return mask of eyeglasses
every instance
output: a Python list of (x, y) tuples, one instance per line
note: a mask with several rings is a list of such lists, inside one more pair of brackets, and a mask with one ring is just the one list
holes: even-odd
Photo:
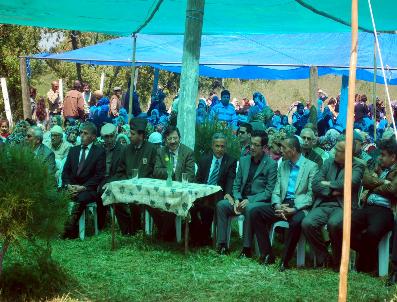
[(168, 142), (174, 142), (179, 140), (179, 137), (167, 137), (166, 140)]
[(304, 140), (311, 141), (314, 139), (310, 137), (301, 136), (301, 138)]

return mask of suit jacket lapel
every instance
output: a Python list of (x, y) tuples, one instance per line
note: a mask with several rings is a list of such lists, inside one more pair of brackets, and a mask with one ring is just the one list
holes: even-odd
[(84, 163), (82, 171), (84, 171), (87, 166), (91, 161), (92, 157), (94, 156), (93, 154), (95, 151), (96, 146), (93, 144), (91, 147), (91, 148), (88, 153), (88, 155), (87, 155), (85, 160)]
[(243, 189), (245, 185), (247, 180), (250, 167), (251, 159), (250, 157), (244, 157), (240, 160), (241, 166), (242, 167), (238, 167), (241, 169), (242, 176), (243, 178), (242, 187)]
[(285, 161), (282, 163), (282, 167), (279, 167), (283, 169), (282, 172), (284, 172), (283, 174), (282, 183), (282, 187), (283, 191), (281, 193), (281, 197), (283, 201), (285, 197), (287, 192), (289, 179), (290, 173), (290, 167), (289, 162)]
[(222, 159), (221, 164), (219, 170), (218, 179), (220, 179), (224, 173), (224, 172), (226, 165), (227, 159), (225, 154)]
[(74, 160), (75, 164), (73, 168), (74, 168), (74, 173), (76, 176), (77, 172), (80, 158), (81, 146), (80, 144), (80, 147), (75, 149)]
[(255, 172), (253, 179), (255, 179), (263, 169), (265, 166), (265, 164), (267, 161), (266, 155), (264, 155), (259, 165), (258, 166), (257, 170)]
[(335, 178), (337, 170), (336, 164), (333, 162), (331, 165), (329, 172), (329, 177), (331, 181), (335, 180)]
[(295, 185), (295, 192), (296, 192), (299, 185), (301, 181), (304, 171), (306, 164), (306, 160), (303, 158), (301, 166), (300, 165), (299, 170)]
[(181, 144), (179, 147), (177, 159), (177, 164), (175, 168), (175, 175), (179, 175), (181, 170), (181, 163), (183, 162), (182, 159), (184, 155), (183, 148)]
[(207, 157), (208, 158), (204, 161), (203, 165), (204, 165), (202, 168), (204, 174), (205, 172), (204, 178), (203, 178), (205, 183), (207, 183), (209, 178), (210, 168), (211, 170), (212, 158), (213, 158), (212, 154)]

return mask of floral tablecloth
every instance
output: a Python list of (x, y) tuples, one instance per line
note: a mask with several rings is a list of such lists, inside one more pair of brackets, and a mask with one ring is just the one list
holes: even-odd
[(221, 190), (220, 186), (192, 183), (184, 183), (173, 181), (171, 187), (167, 186), (165, 180), (154, 179), (150, 178), (141, 178), (139, 179), (132, 179), (110, 182), (107, 187), (102, 196), (103, 204), (108, 205), (116, 203), (134, 203), (146, 205), (176, 214), (177, 216), (186, 217), (195, 200), (215, 193)]

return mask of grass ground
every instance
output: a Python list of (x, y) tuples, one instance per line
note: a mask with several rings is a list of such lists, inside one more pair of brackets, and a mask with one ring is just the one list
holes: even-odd
[[(236, 259), (240, 247), (238, 241), (234, 243), (233, 252), (230, 256), (219, 256), (210, 248), (192, 250), (185, 256), (181, 245), (172, 244), (166, 245), (144, 237), (142, 233), (132, 237), (117, 236), (117, 248), (114, 252), (110, 250), (111, 239), (110, 232), (104, 232), (97, 236), (87, 238), (83, 241), (77, 240), (53, 241), (53, 256), (70, 276), (70, 284), (76, 284), (51, 301), (219, 301), (336, 301), (338, 293), (338, 274), (328, 270), (294, 269), (281, 273), (277, 271), (276, 265), (264, 267), (249, 259)], [(349, 276), (349, 301), (390, 301), (397, 289), (385, 287), (383, 279), (353, 272)]]

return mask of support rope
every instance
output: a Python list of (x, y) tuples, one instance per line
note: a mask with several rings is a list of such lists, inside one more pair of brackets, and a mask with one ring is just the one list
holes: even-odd
[(387, 81), (384, 67), (382, 55), (378, 38), (375, 21), (374, 18), (372, 9), (371, 0), (368, 0), (369, 9), (371, 17), (376, 45), (379, 57), (379, 59), (381, 66), (382, 73), (384, 80), (385, 87), (387, 98), (393, 126), (396, 139), (397, 141), (397, 131), (393, 112)]

